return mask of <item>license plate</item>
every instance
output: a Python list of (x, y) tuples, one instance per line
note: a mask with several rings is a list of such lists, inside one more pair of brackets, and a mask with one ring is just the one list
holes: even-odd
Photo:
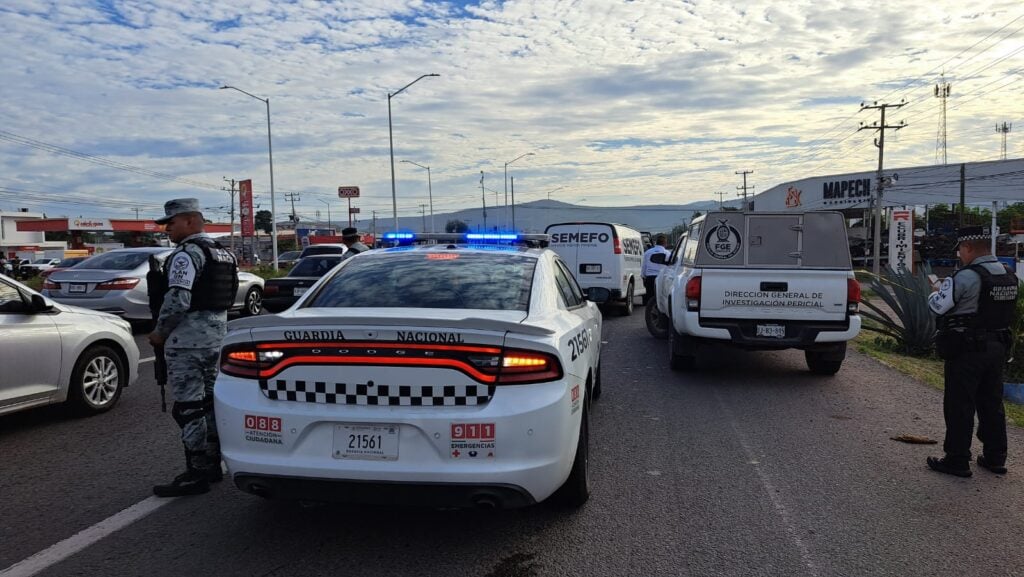
[(767, 324), (760, 324), (756, 326), (756, 336), (760, 337), (779, 338), (785, 338), (785, 325)]
[(588, 274), (600, 274), (602, 270), (602, 264), (582, 264), (581, 267), (581, 273)]
[(376, 425), (350, 424), (337, 424), (334, 429), (333, 450), (333, 457), (337, 459), (380, 460), (397, 460), (399, 443), (399, 425), (392, 424)]
[(293, 289), (293, 295), (296, 296), (301, 296), (307, 292), (308, 291), (308, 287), (297, 287)]
[(86, 293), (87, 289), (87, 285), (80, 283), (73, 283), (69, 284), (68, 291), (70, 293)]

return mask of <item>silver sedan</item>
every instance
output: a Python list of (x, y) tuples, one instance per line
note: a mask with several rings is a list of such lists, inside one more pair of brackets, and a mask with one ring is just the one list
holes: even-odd
[[(161, 263), (174, 249), (163, 247), (150, 247), (113, 250), (90, 258), (71, 269), (60, 271), (49, 276), (43, 286), (42, 294), (59, 302), (114, 314), (135, 322), (147, 322), (152, 320), (148, 297), (146, 275), (149, 270), (148, 260), (150, 255), (155, 255)], [(239, 271), (239, 287), (232, 310), (240, 311), (243, 316), (259, 315), (262, 309), (264, 279), (251, 273)]]
[(56, 303), (12, 279), (0, 275), (0, 415), (42, 405), (69, 402), (80, 413), (89, 414), (107, 411), (115, 405), (123, 390), (138, 377), (139, 353), (128, 322), (115, 316)]

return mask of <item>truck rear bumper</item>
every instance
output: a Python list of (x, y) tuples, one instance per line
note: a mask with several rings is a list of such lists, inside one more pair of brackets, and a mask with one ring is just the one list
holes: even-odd
[[(769, 320), (747, 319), (698, 318), (696, 314), (692, 314), (692, 318), (686, 318), (686, 333), (695, 337), (725, 342), (745, 348), (762, 350), (794, 348), (815, 348), (816, 344), (845, 342), (854, 338), (860, 331), (861, 323), (860, 315), (852, 315), (846, 321), (832, 322)], [(780, 337), (757, 336), (757, 325), (779, 325), (784, 327), (785, 336)]]

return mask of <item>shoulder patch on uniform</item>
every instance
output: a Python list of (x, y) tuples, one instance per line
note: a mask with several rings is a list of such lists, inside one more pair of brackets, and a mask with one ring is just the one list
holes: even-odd
[(197, 274), (196, 268), (192, 258), (184, 252), (178, 252), (173, 257), (168, 268), (168, 287), (172, 288), (176, 287), (191, 290), (195, 282)]
[(953, 278), (947, 277), (941, 283), (938, 290), (930, 295), (928, 302), (929, 306), (934, 313), (940, 315), (945, 313), (953, 309), (955, 305)]

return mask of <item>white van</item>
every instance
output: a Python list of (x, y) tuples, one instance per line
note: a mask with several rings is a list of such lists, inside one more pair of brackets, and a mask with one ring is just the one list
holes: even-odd
[(641, 270), (644, 248), (640, 232), (626, 226), (612, 223), (577, 222), (573, 223), (560, 223), (549, 225), (545, 231), (550, 237), (549, 247), (559, 254), (572, 271), (584, 291), (592, 287), (599, 287), (611, 290), (611, 299), (621, 302), (623, 315), (632, 314), (634, 296), (644, 296), (645, 290), (641, 276)]

